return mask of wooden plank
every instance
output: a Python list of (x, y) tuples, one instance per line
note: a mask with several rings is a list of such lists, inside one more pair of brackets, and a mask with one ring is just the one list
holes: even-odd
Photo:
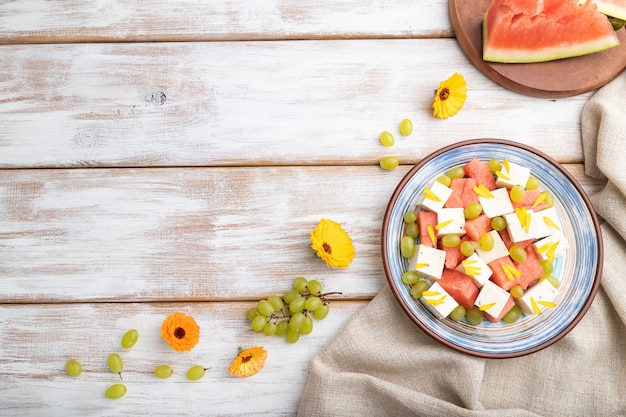
[[(292, 345), (277, 336), (270, 337), (251, 331), (245, 312), (252, 303), (134, 304), (130, 303), (0, 306), (0, 323), (4, 334), (0, 341), (0, 390), (3, 399), (0, 415), (15, 417), (36, 415), (91, 416), (132, 415), (158, 416), (237, 415), (295, 415), (308, 373), (309, 362), (314, 353), (330, 340), (356, 311), (365, 305), (366, 301), (356, 302), (333, 302), (327, 319), (315, 322), (313, 332)], [(200, 343), (189, 352), (179, 353), (172, 350), (160, 336), (160, 327), (165, 317), (177, 311), (193, 316), (201, 328)], [(242, 379), (232, 377), (226, 372), (240, 345), (244, 348), (263, 345), (268, 352), (268, 359), (262, 371), (253, 377)], [(122, 378), (128, 389), (126, 396), (118, 401), (107, 400), (103, 393), (109, 385), (120, 382), (120, 378), (107, 369), (106, 358), (112, 352), (119, 352), (125, 362)], [(140, 335), (137, 343), (130, 351), (120, 347), (120, 338), (130, 328), (138, 329)], [(186, 369), (197, 364), (210, 368), (202, 380), (195, 382), (186, 381)], [(77, 358), (83, 365), (83, 373), (77, 378), (70, 377), (64, 370), (65, 362), (71, 358)], [(171, 364), (175, 374), (168, 379), (159, 380), (152, 374), (155, 367), (161, 364)]]
[[(380, 254), (380, 236), (383, 216), (389, 199), (398, 182), (411, 166), (402, 166), (391, 172), (372, 166), (328, 167), (197, 168), (28, 170), (0, 170), (0, 249), (0, 274), (3, 278), (2, 302), (148, 301), (249, 299), (286, 291), (295, 277), (301, 275), (322, 281), (328, 290), (344, 292), (343, 297), (368, 298), (377, 293), (386, 282)], [(354, 241), (356, 258), (347, 270), (330, 270), (311, 250), (309, 233), (321, 218), (330, 218), (342, 224)], [(584, 176), (582, 165), (566, 165), (589, 193), (599, 190), (601, 183)]]
[[(388, 153), (398, 156), (403, 163), (413, 163), (442, 146), (466, 139), (491, 137), (515, 140), (532, 145), (566, 163), (582, 163), (580, 136), (580, 113), (590, 94), (559, 100), (547, 100), (512, 94), (486, 78), (467, 60), (453, 39), (419, 39), (411, 40), (380, 40), (255, 42), (55, 45), (0, 46), (3, 62), (0, 73), (0, 168), (279, 165), (350, 165), (373, 164)], [(431, 107), (433, 92), (440, 82), (457, 70), (466, 77), (469, 89), (466, 104), (460, 113), (446, 121), (434, 118)], [(377, 137), (383, 129), (395, 133), (397, 140), (393, 148), (383, 148)], [(403, 118), (410, 118), (415, 126), (412, 136), (401, 138), (397, 126)]]
[(425, 37), (449, 37), (453, 35), (448, 16), (447, 0), (434, 0), (415, 2), (399, 0), (388, 2), (345, 0), (320, 0), (303, 3), (297, 0), (271, 0), (259, 2), (236, 0), (194, 0), (170, 2), (157, 0), (122, 3), (110, 0), (49, 2), (42, 0), (0, 3), (0, 43), (56, 43), (101, 42), (250, 40), (354, 38)]

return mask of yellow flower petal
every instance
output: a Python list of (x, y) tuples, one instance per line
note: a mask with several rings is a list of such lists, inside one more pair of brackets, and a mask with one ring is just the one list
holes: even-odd
[(329, 267), (338, 268), (347, 268), (353, 260), (355, 252), (352, 240), (349, 235), (345, 232), (341, 225), (331, 220), (325, 219), (321, 219), (320, 223), (310, 232), (312, 245), (312, 249), (317, 252), (317, 256), (324, 260)]
[(454, 115), (463, 107), (467, 93), (467, 89), (466, 82), (462, 75), (458, 73), (454, 73), (450, 78), (440, 83), (439, 87), (436, 92), (432, 103), (433, 111), (433, 115), (441, 119), (445, 119)]
[(267, 356), (267, 352), (261, 345), (243, 350), (241, 348), (239, 353), (228, 369), (229, 374), (235, 377), (249, 377), (259, 372), (264, 367)]

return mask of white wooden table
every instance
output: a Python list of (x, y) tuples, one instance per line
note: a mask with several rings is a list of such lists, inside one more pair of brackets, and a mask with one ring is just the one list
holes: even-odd
[[(580, 132), (581, 109), (592, 93), (554, 101), (515, 94), (491, 82), (471, 65), (458, 46), (449, 21), (447, 0), (341, 0), (298, 1), (190, 0), (136, 2), (35, 0), (28, 2), (0, 1), (0, 404), (0, 416), (98, 416), (295, 415), (306, 379), (310, 358), (386, 284), (379, 247), (383, 212), (396, 185), (413, 164), (442, 146), (470, 138), (491, 137), (521, 141), (551, 155), (571, 171), (589, 193), (602, 185), (584, 176)], [(244, 312), (262, 297), (286, 292), (297, 275), (322, 281), (327, 289), (344, 293), (332, 301), (330, 316), (294, 345), (252, 331)], [(309, 232), (323, 216), (341, 223), (355, 242), (356, 258), (348, 270), (330, 270), (310, 249)], [(177, 310), (194, 316), (202, 329), (200, 343), (189, 353), (175, 353), (159, 336), (162, 319)], [(441, 121), (430, 114), (433, 90), (456, 70), (465, 76), (469, 90), (465, 107), (455, 117)], [(264, 346), (269, 354), (265, 369), (249, 379), (235, 379), (226, 372), (239, 347)], [(115, 351), (124, 354), (127, 395), (118, 401), (104, 399), (104, 389), (120, 379), (106, 368), (106, 356)], [(396, 132), (402, 118), (411, 118), (415, 130), (409, 138), (397, 135), (394, 148), (383, 148), (377, 138), (382, 129)], [(118, 347), (121, 336), (130, 327), (140, 330), (139, 343), (128, 352)], [(186, 382), (184, 371), (196, 362), (211, 368), (200, 382)], [(63, 367), (69, 357), (79, 358), (85, 371), (79, 378), (69, 378)], [(401, 167), (389, 172), (379, 169), (378, 160), (389, 153), (400, 157)], [(157, 380), (151, 372), (159, 363), (171, 363), (176, 373), (168, 380)]]

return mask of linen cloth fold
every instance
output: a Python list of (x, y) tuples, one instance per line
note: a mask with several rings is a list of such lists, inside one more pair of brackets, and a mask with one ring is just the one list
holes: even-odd
[(496, 416), (500, 417), (561, 416), (626, 416), (626, 150), (626, 72), (593, 94), (583, 109), (581, 126), (586, 175), (607, 180), (605, 188), (591, 198), (594, 208), (604, 221), (601, 226), (605, 251), (602, 284), (588, 312), (570, 333), (553, 345), (533, 354), (511, 359), (484, 359), (461, 353), (440, 344), (418, 328), (399, 306), (388, 285), (366, 306), (356, 313), (332, 340), (313, 357), (307, 382), (299, 406), (298, 417), (330, 416), (334, 417), (349, 416)]

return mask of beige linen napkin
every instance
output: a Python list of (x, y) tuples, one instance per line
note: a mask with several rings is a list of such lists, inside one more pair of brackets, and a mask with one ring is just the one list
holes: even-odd
[(310, 374), (300, 404), (298, 417), (323, 416), (499, 416), (625, 416), (626, 410), (626, 196), (626, 72), (591, 96), (582, 113), (582, 133), (587, 175), (608, 180), (606, 188), (592, 199), (596, 211), (607, 222), (602, 225), (605, 254), (602, 285), (590, 309), (575, 329), (555, 344), (534, 354), (512, 359), (484, 359), (457, 352), (435, 341), (419, 329), (406, 315), (387, 286), (365, 307), (355, 314), (337, 336), (315, 355), (310, 366)]

